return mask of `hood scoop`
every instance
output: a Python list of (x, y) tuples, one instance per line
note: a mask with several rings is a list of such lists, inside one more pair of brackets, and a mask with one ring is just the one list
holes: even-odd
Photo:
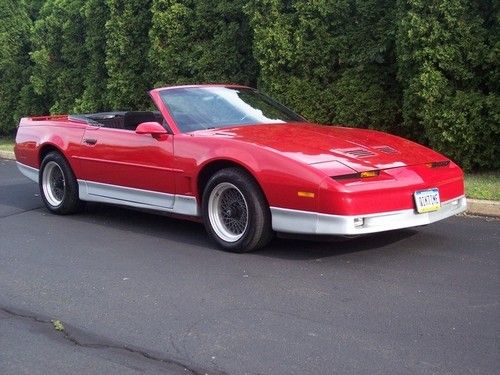
[(351, 157), (360, 158), (375, 156), (376, 154), (373, 152), (367, 149), (361, 148), (357, 148), (355, 149), (345, 149), (337, 150), (333, 149), (330, 151), (334, 152), (338, 152), (340, 153)]
[(386, 154), (394, 154), (398, 153), (395, 149), (389, 146), (378, 146), (373, 148), (377, 149), (376, 150)]

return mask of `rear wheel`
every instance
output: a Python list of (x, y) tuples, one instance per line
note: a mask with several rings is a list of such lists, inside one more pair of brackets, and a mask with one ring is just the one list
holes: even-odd
[(52, 212), (56, 214), (70, 214), (78, 211), (83, 206), (83, 202), (79, 199), (78, 192), (78, 187), (76, 179), (67, 161), (60, 153), (54, 151), (47, 154), (42, 161), (39, 174), (39, 185), (42, 199), (46, 207)]
[(272, 239), (271, 218), (269, 208), (260, 188), (248, 174), (237, 168), (227, 168), (219, 171), (210, 178), (204, 190), (202, 201), (204, 225), (211, 236), (224, 250), (235, 252), (248, 252), (265, 246)]

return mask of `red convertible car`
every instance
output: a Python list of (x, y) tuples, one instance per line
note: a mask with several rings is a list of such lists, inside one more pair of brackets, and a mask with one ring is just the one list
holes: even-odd
[(462, 171), (457, 165), (441, 154), (399, 137), (372, 130), (312, 124), (289, 109), (251, 88), (233, 85), (192, 85), (153, 89), (150, 95), (158, 111), (135, 111), (22, 118), (18, 129), (15, 150), (18, 166), (23, 174), (39, 183), (42, 198), (48, 210), (58, 214), (70, 214), (81, 208), (84, 201), (104, 202), (166, 212), (202, 221), (211, 237), (224, 249), (237, 252), (254, 250), (267, 244), (275, 232), (323, 235), (358, 235), (424, 225), (461, 213), (466, 209)]

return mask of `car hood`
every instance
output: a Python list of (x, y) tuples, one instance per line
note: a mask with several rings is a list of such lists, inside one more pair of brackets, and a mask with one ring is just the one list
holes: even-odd
[(334, 126), (328, 126), (305, 123), (288, 123), (286, 124), (265, 124), (218, 129), (195, 132), (200, 135), (228, 138), (250, 143), (272, 150), (297, 161), (311, 165), (336, 161), (341, 163), (358, 172), (376, 169), (384, 169), (421, 164), (447, 159), (445, 157), (434, 151), (408, 140), (382, 132), (372, 130)]

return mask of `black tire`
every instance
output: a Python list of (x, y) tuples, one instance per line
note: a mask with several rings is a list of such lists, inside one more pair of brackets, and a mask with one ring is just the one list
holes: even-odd
[[(274, 235), (271, 226), (271, 216), (268, 204), (260, 188), (253, 178), (241, 169), (235, 168), (226, 168), (215, 173), (208, 181), (203, 191), (202, 204), (202, 211), (205, 228), (214, 241), (223, 249), (227, 251), (241, 253), (256, 250), (267, 245)], [(225, 220), (242, 221), (246, 216), (246, 224), (242, 230), (243, 224), (234, 232), (230, 229)], [(230, 204), (225, 203), (224, 194), (237, 198)], [(224, 228), (229, 236), (234, 234), (235, 238), (229, 240), (219, 233), (224, 232)], [(214, 207), (220, 207), (225, 205), (230, 207), (226, 210), (214, 210)], [(231, 216), (231, 210), (236, 211), (232, 213), (234, 217)], [(245, 205), (241, 204), (242, 197)]]
[(73, 172), (67, 160), (58, 152), (52, 151), (46, 155), (42, 161), (39, 173), (39, 187), (41, 196), (44, 203), (48, 210), (55, 214), (65, 215), (77, 212), (83, 207), (84, 203), (79, 198), (78, 184)]

